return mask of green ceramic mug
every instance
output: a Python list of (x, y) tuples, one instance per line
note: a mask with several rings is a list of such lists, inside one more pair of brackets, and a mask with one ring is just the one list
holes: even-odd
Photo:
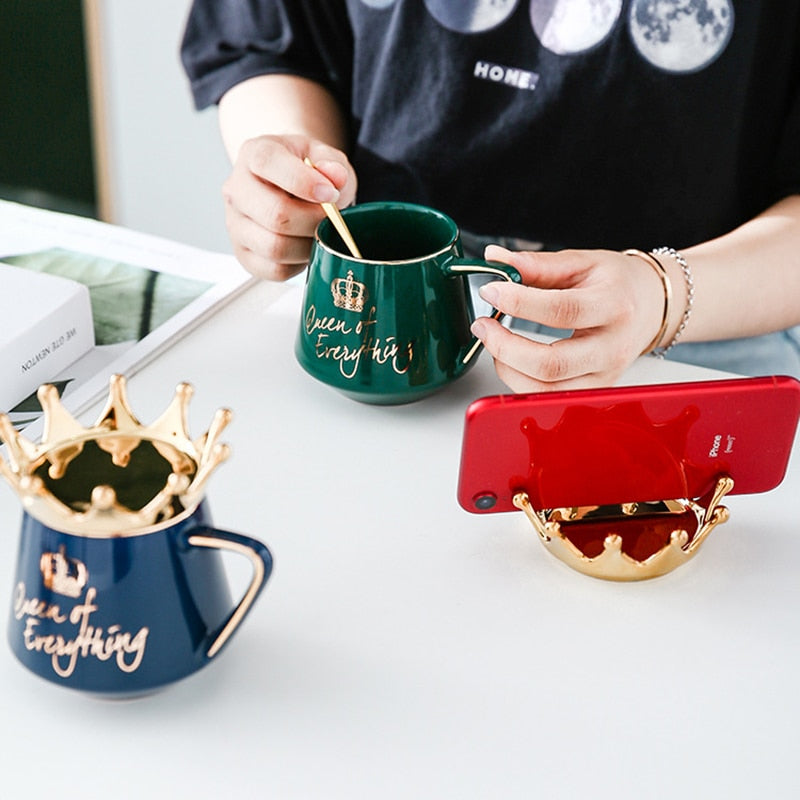
[(375, 404), (400, 404), (420, 399), (463, 375), (474, 363), (481, 344), (469, 331), (474, 318), (468, 275), (481, 275), (520, 283), (520, 273), (508, 265), (464, 258), (457, 225), (446, 214), (428, 207), (398, 202), (374, 202), (351, 207), (341, 212), (363, 258), (352, 257), (329, 219), (324, 219), (317, 228), (306, 279), (303, 311), (295, 351), (299, 363), (309, 374), (354, 399)]

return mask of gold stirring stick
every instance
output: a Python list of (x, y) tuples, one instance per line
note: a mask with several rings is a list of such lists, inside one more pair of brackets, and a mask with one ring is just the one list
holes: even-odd
[[(362, 256), (338, 208), (334, 203), (322, 202), (321, 205), (326, 214), (331, 221), (353, 256), (361, 260)], [(304, 163), (310, 167), (316, 168), (313, 162), (308, 157), (304, 157)]]

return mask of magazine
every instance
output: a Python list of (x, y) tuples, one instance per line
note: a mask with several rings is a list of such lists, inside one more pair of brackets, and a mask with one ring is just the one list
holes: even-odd
[[(11, 266), (70, 279), (88, 287), (96, 343), (82, 357), (45, 381), (58, 387), (64, 407), (75, 417), (107, 394), (109, 377), (116, 373), (130, 376), (254, 281), (232, 255), (208, 251), (84, 217), (39, 209), (0, 200), (0, 262)], [(35, 392), (12, 407), (8, 414), (17, 431), (31, 425), (34, 432), (42, 414)], [(0, 293), (4, 290), (0, 271)]]

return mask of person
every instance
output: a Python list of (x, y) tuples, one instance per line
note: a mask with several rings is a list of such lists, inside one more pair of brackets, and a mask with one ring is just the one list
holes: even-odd
[(800, 374), (800, 4), (762, 0), (529, 0), (330, 0), (193, 0), (180, 51), (197, 108), (218, 104), (221, 134), (234, 167), (223, 188), (227, 226), (236, 256), (253, 275), (284, 281), (304, 268), (323, 201), (345, 205), (377, 199), (398, 199), (438, 207), (457, 221), (474, 253), (518, 267), (524, 285), (493, 282), (480, 288), (484, 300), (514, 318), (560, 331), (556, 339), (539, 341), (484, 316), (472, 327), (494, 359), (498, 375), (514, 392), (582, 388), (613, 383), (643, 351), (743, 374)]

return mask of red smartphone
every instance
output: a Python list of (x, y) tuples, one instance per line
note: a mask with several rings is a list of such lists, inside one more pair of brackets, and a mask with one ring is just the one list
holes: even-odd
[(484, 397), (473, 402), (466, 411), (457, 499), (466, 511), (481, 513), (516, 510), (511, 498), (520, 491), (525, 491), (536, 510), (679, 499), (696, 499), (711, 491), (722, 474), (734, 479), (732, 494), (765, 492), (777, 486), (785, 475), (800, 415), (800, 382), (788, 376), (774, 376), (668, 384)]

